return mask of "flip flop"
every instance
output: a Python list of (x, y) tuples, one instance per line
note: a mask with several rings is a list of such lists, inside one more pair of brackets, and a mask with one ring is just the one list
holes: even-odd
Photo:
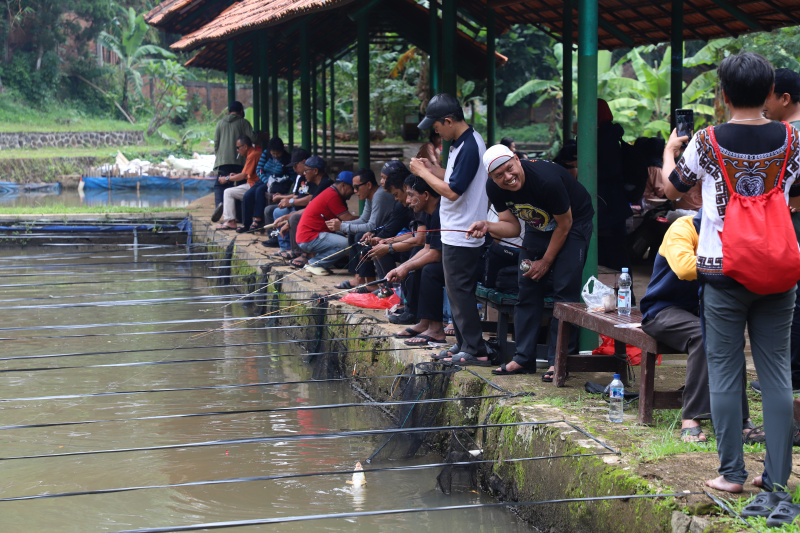
[(394, 337), (399, 338), (412, 338), (417, 336), (421, 334), (423, 332), (419, 332), (410, 328), (406, 328), (406, 329), (402, 331), (395, 334), (394, 333)]
[[(682, 442), (687, 443), (698, 442), (696, 443), (707, 442), (705, 435), (700, 426), (695, 426), (686, 428), (682, 428), (680, 434)], [(699, 439), (701, 435), (704, 439)]]
[(219, 230), (235, 230), (238, 228), (230, 226), (226, 224), (220, 224), (214, 229)]
[(307, 262), (307, 258), (300, 256), (295, 258), (290, 262), (291, 267), (292, 266), (298, 268), (303, 268), (306, 266)]
[(345, 290), (352, 289), (354, 288), (352, 284), (351, 284), (349, 280), (346, 280), (336, 285), (335, 286), (336, 289)]
[(506, 364), (500, 364), (500, 370), (493, 369), (491, 372), (494, 375), (509, 375), (522, 374), (526, 374), (530, 373), (528, 369), (522, 367), (516, 370), (506, 370)]
[(492, 364), (489, 360), (483, 361), (472, 355), (468, 353), (464, 352), (459, 352), (453, 355), (450, 361), (446, 361), (457, 365), (468, 366), (481, 366), (483, 367), (492, 366)]
[(455, 328), (453, 327), (445, 327), (444, 330), (445, 335), (448, 336), (454, 336), (456, 335)]
[(541, 378), (543, 382), (550, 383), (552, 383), (554, 378), (554, 371), (548, 371), (543, 374)]
[(766, 522), (768, 527), (779, 527), (785, 524), (792, 524), (800, 513), (800, 505), (791, 503), (787, 501), (781, 501), (768, 517)]
[(437, 354), (430, 356), (436, 361), (440, 361), (444, 359), (448, 359), (452, 357), (452, 356), (457, 353), (461, 351), (456, 343), (449, 348), (442, 350)]
[[(442, 343), (446, 341), (442, 340), (438, 340), (430, 336), (421, 333), (413, 337), (404, 341), (404, 344), (410, 346), (426, 346), (430, 343)], [(415, 339), (420, 339), (420, 341), (414, 343)]]
[(282, 250), (272, 255), (280, 257), (283, 259), (291, 261), (292, 260), (298, 257), (299, 256), (290, 250)]
[(774, 492), (762, 492), (757, 495), (751, 503), (745, 506), (741, 512), (742, 516), (753, 517), (769, 517), (777, 508), (779, 503), (783, 502), (787, 502), (791, 503), (792, 496), (786, 492), (780, 491)]

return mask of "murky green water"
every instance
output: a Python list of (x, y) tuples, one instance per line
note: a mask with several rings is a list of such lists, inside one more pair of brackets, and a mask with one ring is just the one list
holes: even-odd
[[(224, 439), (390, 427), (390, 421), (372, 407), (142, 420), (110, 421), (126, 418), (351, 402), (360, 400), (347, 385), (337, 383), (241, 387), (163, 392), (153, 390), (310, 379), (310, 369), (300, 356), (254, 358), (266, 354), (292, 354), (297, 344), (234, 347), (229, 345), (286, 340), (279, 331), (248, 327), (191, 338), (193, 333), (161, 333), (183, 330), (206, 330), (234, 323), (247, 313), (239, 304), (231, 306), (195, 300), (157, 304), (143, 300), (211, 295), (202, 267), (141, 261), (120, 252), (92, 255), (10, 258), (17, 251), (0, 255), (0, 284), (27, 284), (0, 288), (1, 357), (99, 352), (86, 355), (0, 361), (0, 426), (78, 421), (109, 420), (90, 424), (0, 430), (0, 498), (274, 475), (349, 469), (370, 455), (383, 440), (379, 437), (275, 442), (18, 459), (13, 457), (196, 443)], [(368, 474), (366, 487), (352, 488), (344, 475), (164, 488), (19, 501), (0, 501), (0, 532), (93, 532), (389, 509), (423, 508), (493, 501), (476, 493), (445, 495), (435, 489), (437, 469)], [(236, 531), (530, 531), (509, 512), (500, 509), (413, 513), (231, 528)], [(138, 362), (171, 361), (217, 357), (225, 360), (139, 366), (91, 366)], [(442, 458), (431, 454), (405, 462), (391, 461), (391, 466), (439, 462)], [(65, 305), (105, 301), (102, 307), (69, 307)], [(139, 393), (75, 397), (62, 396), (125, 392)], [(108, 326), (104, 324), (137, 322), (152, 324)], [(189, 323), (157, 324), (153, 322), (191, 320)], [(113, 273), (128, 268), (146, 272)], [(57, 326), (53, 329), (6, 329)], [(43, 253), (64, 253), (60, 248)]]

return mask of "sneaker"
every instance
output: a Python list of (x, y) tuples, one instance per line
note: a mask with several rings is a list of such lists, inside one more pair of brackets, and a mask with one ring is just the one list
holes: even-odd
[(397, 324), (408, 325), (412, 325), (418, 322), (415, 316), (408, 312), (405, 312), (399, 315), (390, 315), (389, 318), (390, 323)]
[(222, 215), (223, 211), (223, 204), (221, 203), (217, 205), (211, 217), (211, 222), (215, 223), (219, 221)]
[(303, 269), (314, 275), (319, 276), (325, 276), (330, 275), (333, 273), (326, 268), (317, 266), (313, 266), (308, 264), (303, 267)]
[(279, 247), (279, 242), (277, 238), (271, 238), (271, 239), (264, 241), (261, 242), (262, 245), (266, 247)]

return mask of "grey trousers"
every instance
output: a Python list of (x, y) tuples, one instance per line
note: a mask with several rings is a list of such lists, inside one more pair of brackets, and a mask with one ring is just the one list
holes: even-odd
[[(688, 354), (683, 399), (682, 420), (711, 418), (708, 370), (700, 317), (688, 310), (675, 306), (670, 306), (659, 311), (655, 317), (642, 323), (642, 330), (660, 342), (680, 351)], [(745, 390), (746, 374), (742, 374), (743, 387), (741, 396), (742, 420), (749, 419), (749, 407)]]
[(743, 387), (741, 376), (745, 368), (744, 335), (745, 325), (749, 333), (752, 353), (762, 391), (762, 402), (766, 440), (766, 456), (763, 482), (765, 490), (786, 486), (791, 469), (793, 418), (789, 348), (790, 332), (796, 294), (794, 288), (787, 292), (768, 295), (756, 295), (743, 287), (721, 288), (706, 284), (702, 288), (702, 308), (709, 376), (711, 409), (720, 463), (719, 472), (728, 482), (742, 484), (748, 479), (743, 456), (741, 433), (742, 413), (740, 399)]
[(487, 357), (486, 347), (482, 341), (482, 331), (475, 292), (477, 287), (479, 262), (483, 251), (483, 247), (461, 247), (442, 244), (442, 260), (446, 288), (452, 313), (457, 342), (461, 351), (477, 357)]

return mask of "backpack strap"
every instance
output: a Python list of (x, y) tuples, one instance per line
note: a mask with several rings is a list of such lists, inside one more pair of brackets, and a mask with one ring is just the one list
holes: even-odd
[[(728, 187), (729, 191), (733, 194), (735, 191), (732, 186), (723, 160), (721, 154), (718, 143), (715, 136), (713, 126), (709, 126), (707, 129), (712, 144), (712, 148), (717, 159), (718, 163)], [(782, 122), (786, 126), (787, 136), (787, 147), (785, 151), (784, 161), (782, 167), (777, 187), (781, 189), (783, 182), (786, 168), (791, 147), (791, 142), (792, 138), (791, 133), (791, 128), (788, 122)]]

